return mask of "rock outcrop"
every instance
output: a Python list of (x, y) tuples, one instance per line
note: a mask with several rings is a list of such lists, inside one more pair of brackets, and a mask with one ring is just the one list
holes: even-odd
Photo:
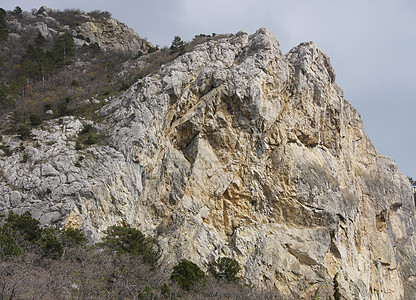
[(137, 52), (146, 53), (154, 46), (151, 43), (142, 38), (133, 30), (124, 24), (113, 18), (109, 18), (96, 23), (94, 20), (84, 23), (77, 28), (76, 29), (77, 34), (80, 34), (86, 38), (92, 43), (97, 42), (101, 48), (108, 50), (117, 51), (124, 53), (128, 53), (135, 55), (139, 53)]
[[(278, 42), (271, 32), (261, 29), (252, 35), (240, 32), (230, 37), (198, 45), (192, 52), (183, 55), (157, 72), (138, 81), (120, 97), (100, 110), (106, 121), (95, 127), (108, 135), (108, 143), (76, 151), (75, 137), (86, 121), (68, 117), (32, 132), (36, 140), (23, 142), (28, 160), (24, 161), (20, 152), (0, 159), (0, 204), (3, 210), (30, 211), (43, 222), (83, 229), (92, 240), (98, 240), (103, 229), (115, 224), (136, 227), (148, 234), (156, 236), (163, 250), (161, 264), (172, 265), (182, 258), (190, 259), (203, 267), (220, 256), (234, 257), (243, 266), (242, 275), (247, 283), (257, 286), (275, 288), (293, 298), (309, 295), (329, 295), (332, 288), (332, 280), (337, 272), (342, 295), (349, 299), (411, 299), (416, 293), (415, 204), (411, 185), (392, 160), (378, 153), (367, 136), (358, 113), (343, 96), (328, 57), (312, 42), (300, 44), (285, 55), (280, 52)], [(12, 137), (4, 137), (5, 143), (16, 149), (21, 145)]]
[[(23, 35), (26, 38), (35, 32), (40, 34), (47, 40), (51, 41), (55, 37), (64, 33), (68, 33), (74, 36), (76, 47), (87, 46), (96, 43), (106, 51), (115, 51), (135, 56), (140, 52), (143, 54), (154, 48), (152, 44), (139, 36), (135, 31), (123, 23), (113, 18), (106, 16), (94, 18), (90, 14), (86, 14), (76, 10), (69, 10), (54, 13), (52, 9), (42, 6), (38, 11), (34, 10), (31, 12), (23, 12), (22, 17), (8, 22), (8, 27), (12, 36), (16, 39)], [(61, 22), (52, 16), (60, 14)], [(62, 22), (72, 21), (71, 26)], [(72, 20), (77, 17), (78, 22)]]

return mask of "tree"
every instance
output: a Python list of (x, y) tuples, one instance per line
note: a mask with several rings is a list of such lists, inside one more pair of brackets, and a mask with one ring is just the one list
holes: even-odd
[(179, 36), (175, 36), (170, 47), (171, 53), (179, 53), (180, 55), (185, 53), (185, 44)]
[(4, 260), (5, 259), (12, 256), (16, 256), (20, 255), (24, 253), (21, 247), (17, 244), (15, 239), (10, 234), (9, 230), (2, 228), (0, 228), (0, 258)]
[(215, 278), (220, 279), (225, 279), (228, 281), (236, 281), (239, 279), (237, 275), (241, 268), (239, 264), (235, 259), (226, 257), (220, 257), (215, 263), (211, 264), (209, 270), (213, 275)]
[(57, 66), (60, 66), (65, 65), (69, 63), (68, 58), (74, 55), (75, 53), (75, 45), (73, 37), (70, 34), (66, 33), (62, 35), (58, 37), (58, 38), (54, 43), (52, 52), (54, 60)]
[(116, 251), (120, 253), (127, 253), (132, 255), (142, 257), (143, 262), (147, 263), (153, 267), (155, 267), (160, 255), (160, 251), (159, 247), (153, 239), (145, 237), (146, 236), (137, 229), (117, 226), (112, 226), (107, 229), (105, 237), (102, 244), (112, 250)]
[(197, 282), (205, 278), (204, 272), (194, 263), (188, 260), (184, 259), (175, 266), (170, 278), (170, 279), (174, 281), (182, 288), (186, 290), (190, 290), (193, 285)]
[(4, 9), (0, 8), (0, 42), (6, 40), (6, 39), (8, 35), (8, 27), (6, 21), (6, 12)]
[(25, 240), (34, 241), (40, 239), (42, 231), (39, 221), (38, 221), (31, 216), (30, 212), (26, 211), (23, 215), (18, 215), (10, 211), (8, 216), (6, 224), (5, 222), (5, 227), (10, 229), (16, 232), (20, 232), (23, 236)]
[(16, 16), (21, 17), (23, 11), (22, 11), (21, 7), (17, 6), (16, 6), (12, 13), (12, 15)]

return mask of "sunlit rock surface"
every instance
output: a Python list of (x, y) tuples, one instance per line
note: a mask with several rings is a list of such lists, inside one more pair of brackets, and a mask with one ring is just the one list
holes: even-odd
[[(52, 121), (42, 129), (32, 131), (35, 140), (25, 142), (28, 159), (24, 163), (20, 152), (0, 158), (0, 205), (2, 210), (30, 211), (45, 224), (81, 228), (91, 240), (99, 240), (103, 229), (115, 224), (136, 227), (147, 234), (156, 236), (163, 250), (161, 264), (169, 266), (186, 257), (204, 267), (220, 256), (234, 257), (241, 265), (245, 281), (256, 286), (274, 288), (293, 298), (316, 294), (327, 297), (331, 292), (333, 278), (337, 272), (342, 295), (349, 299), (411, 299), (415, 294), (416, 251), (415, 246), (415, 204), (411, 185), (392, 160), (378, 153), (365, 133), (359, 114), (344, 98), (327, 55), (312, 42), (300, 44), (284, 56), (279, 49), (279, 43), (271, 32), (261, 29), (252, 35), (241, 32), (223, 39), (204, 43), (136, 83), (120, 97), (100, 110), (106, 121), (94, 126), (108, 137), (108, 142), (76, 151), (75, 138), (88, 121), (67, 117), (60, 122)], [(17, 148), (21, 142), (12, 137), (4, 137), (5, 142)]]

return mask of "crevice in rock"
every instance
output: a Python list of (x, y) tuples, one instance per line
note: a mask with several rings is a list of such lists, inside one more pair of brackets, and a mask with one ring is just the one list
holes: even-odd
[(192, 138), (186, 145), (183, 151), (184, 157), (188, 160), (191, 165), (192, 167), (194, 163), (197, 155), (198, 153), (198, 140), (200, 133), (201, 132), (197, 132)]
[(380, 213), (376, 215), (376, 224), (377, 230), (381, 232), (386, 230), (386, 226), (388, 218), (387, 211), (386, 209), (385, 209), (380, 212)]

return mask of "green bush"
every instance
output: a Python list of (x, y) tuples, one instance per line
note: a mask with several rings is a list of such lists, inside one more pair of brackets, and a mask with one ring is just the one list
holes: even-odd
[(69, 111), (67, 106), (66, 103), (60, 103), (57, 108), (58, 112), (58, 116), (62, 117), (67, 115), (70, 114), (70, 111)]
[(94, 55), (98, 55), (101, 51), (101, 49), (98, 43), (96, 42), (92, 43), (88, 46), (88, 47), (92, 54)]
[(3, 228), (0, 228), (0, 258), (4, 260), (5, 259), (12, 256), (16, 256), (20, 255), (24, 253), (23, 249), (17, 244), (14, 238), (10, 235), (8, 231)]
[(18, 130), (17, 133), (18, 133), (18, 137), (22, 140), (26, 140), (27, 139), (31, 136), (31, 132), (30, 128), (29, 128), (25, 125), (21, 125)]
[(160, 256), (160, 250), (154, 239), (145, 237), (146, 236), (137, 229), (117, 226), (110, 226), (106, 232), (106, 236), (101, 244), (112, 250), (121, 253), (128, 253), (136, 256), (140, 256), (143, 262), (147, 263), (152, 266), (155, 267), (158, 260)]
[[(48, 257), (56, 259), (62, 256), (63, 252), (63, 246), (58, 238), (62, 239), (59, 231), (48, 228), (44, 229), (40, 227), (39, 221), (33, 218), (28, 211), (21, 215), (17, 215), (12, 210), (9, 214), (7, 219), (1, 230), (2, 233), (8, 233), (11, 238), (7, 239), (7, 236), (3, 236), (3, 241), (6, 241), (10, 244), (8, 252), (13, 252), (18, 254), (23, 251), (21, 247), (25, 249), (36, 249), (36, 251), (44, 257)], [(18, 237), (20, 245), (16, 242), (15, 246), (12, 239)]]
[(21, 233), (24, 239), (28, 241), (32, 241), (39, 240), (42, 235), (42, 230), (39, 222), (31, 216), (30, 212), (26, 211), (24, 214), (20, 215), (15, 214), (13, 211), (10, 211), (6, 222), (4, 226), (5, 228), (9, 228), (13, 231), (17, 231)]
[(165, 283), (161, 286), (161, 294), (164, 298), (168, 298), (171, 292), (171, 288)]
[(205, 278), (204, 272), (194, 263), (188, 260), (184, 259), (175, 266), (171, 275), (170, 279), (178, 284), (182, 289), (186, 290), (190, 290), (193, 285), (198, 282)]
[(146, 285), (141, 292), (140, 291), (136, 299), (144, 299), (148, 300), (153, 299), (159, 299), (157, 295), (157, 291), (149, 284), (146, 284)]
[(63, 252), (63, 246), (56, 237), (53, 230), (49, 229), (50, 230), (45, 230), (43, 235), (40, 240), (39, 243), (43, 251), (43, 256), (48, 257), (50, 257), (56, 259), (62, 256)]
[(338, 273), (336, 273), (333, 279), (333, 287), (334, 291), (333, 296), (334, 296), (334, 300), (340, 300), (341, 298), (341, 294), (339, 288), (338, 277)]
[(91, 145), (96, 144), (98, 141), (98, 136), (94, 133), (90, 133), (86, 136), (88, 137), (84, 140), (84, 144)]
[(61, 231), (62, 235), (62, 241), (64, 245), (73, 247), (76, 246), (84, 246), (86, 245), (88, 241), (87, 239), (82, 232), (78, 229), (67, 228)]
[(241, 268), (239, 264), (235, 259), (226, 257), (220, 257), (216, 262), (212, 263), (209, 269), (209, 270), (216, 279), (225, 279), (228, 281), (236, 281), (239, 279), (237, 275)]
[(33, 113), (29, 115), (29, 120), (31, 124), (32, 125), (37, 126), (35, 125), (40, 125), (42, 122), (42, 120), (40, 116), (36, 114), (33, 114)]
[(26, 153), (24, 153), (22, 158), (21, 163), (26, 163), (28, 161), (29, 157), (30, 156)]
[(0, 149), (4, 152), (5, 156), (11, 156), (13, 154), (13, 150), (10, 149), (10, 146), (3, 144), (1, 146), (0, 144)]
[(80, 132), (81, 136), (82, 134), (86, 134), (92, 131), (93, 131), (94, 127), (90, 124), (86, 124)]

